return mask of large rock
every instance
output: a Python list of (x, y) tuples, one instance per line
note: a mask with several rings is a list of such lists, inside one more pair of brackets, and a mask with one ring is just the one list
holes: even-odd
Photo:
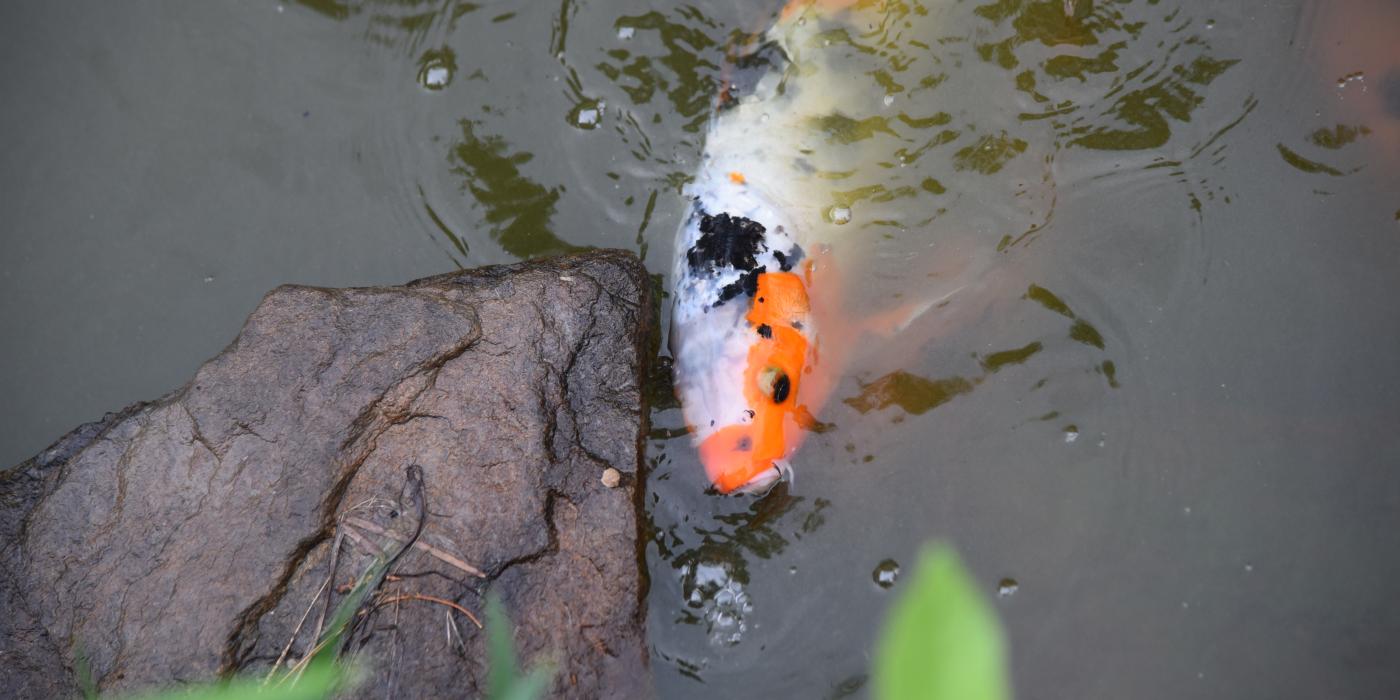
[(398, 557), (350, 642), (369, 674), (358, 695), (411, 697), (479, 695), (485, 674), (484, 636), (464, 611), (480, 615), (488, 589), (503, 597), (523, 658), (555, 662), (554, 696), (629, 696), (648, 693), (639, 525), (642, 379), (651, 320), (650, 280), (634, 257), (617, 251), (449, 274), (398, 287), (336, 290), (288, 286), (269, 293), (232, 344), (178, 391), (80, 428), (0, 478), (0, 696), (74, 697), (79, 654), (85, 657), (101, 691), (126, 690), (268, 669), (286, 651), (283, 668), (306, 651), (328, 608), (324, 588), (338, 601), (378, 553)]

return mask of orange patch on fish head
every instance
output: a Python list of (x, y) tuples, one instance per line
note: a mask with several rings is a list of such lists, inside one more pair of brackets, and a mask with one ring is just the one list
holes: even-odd
[(809, 342), (802, 330), (808, 322), (809, 305), (805, 286), (800, 277), (791, 273), (765, 273), (760, 275), (750, 311), (746, 317), (754, 331), (754, 341), (749, 350), (743, 375), (743, 392), (752, 417), (749, 422), (725, 426), (705, 439), (700, 446), (700, 456), (710, 480), (724, 494), (746, 485), (773, 467), (775, 461), (794, 451), (805, 435), (799, 420), (798, 397), (809, 354)]

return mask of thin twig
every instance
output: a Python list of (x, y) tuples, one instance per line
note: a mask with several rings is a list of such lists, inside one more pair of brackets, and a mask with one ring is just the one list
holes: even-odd
[(404, 593), (395, 595), (380, 601), (379, 606), (386, 605), (404, 600), (416, 600), (435, 603), (447, 606), (462, 613), (472, 621), (480, 629), (484, 628), (481, 622), (471, 611), (452, 601), (437, 597), (418, 593)]
[(287, 643), (284, 647), (276, 661), (263, 682), (264, 687), (269, 682), (286, 657), (300, 632), (310, 613), (323, 592), (325, 592), (331, 581), (327, 578), (308, 605), (307, 608), (294, 629)]
[[(415, 541), (413, 547), (422, 551), (470, 575), (480, 578), (486, 578), (486, 574), (479, 569), (465, 562), (459, 558), (447, 552), (422, 541)], [(352, 516), (345, 518), (345, 522), (367, 531), (399, 541), (403, 541), (399, 537), (374, 523)]]

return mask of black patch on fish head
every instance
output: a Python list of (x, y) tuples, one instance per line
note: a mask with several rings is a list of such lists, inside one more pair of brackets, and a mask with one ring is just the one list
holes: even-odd
[(780, 265), (782, 271), (788, 272), (806, 256), (801, 247), (794, 244), (786, 253), (779, 251), (774, 251), (774, 255)]
[(731, 268), (743, 271), (753, 270), (757, 266), (756, 255), (766, 249), (765, 238), (766, 229), (762, 224), (743, 217), (732, 217), (725, 213), (713, 216), (702, 213), (699, 228), (702, 235), (696, 243), (687, 253), (687, 262), (693, 270)]
[(772, 339), (772, 328), (767, 324), (760, 324), (756, 330), (758, 335), (766, 339)]
[(734, 282), (720, 289), (717, 302), (713, 305), (717, 307), (741, 294), (751, 297), (757, 293), (758, 277), (767, 270), (763, 267), (759, 267), (746, 273)]

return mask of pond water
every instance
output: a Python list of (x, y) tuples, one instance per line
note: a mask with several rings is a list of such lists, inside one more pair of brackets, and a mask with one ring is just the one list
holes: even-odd
[[(863, 696), (877, 625), (922, 542), (953, 542), (998, 608), (1009, 632), (1015, 684), (1022, 697), (1388, 697), (1400, 695), (1400, 361), (1400, 6), (1389, 0), (1202, 3), (1177, 0), (930, 1), (904, 38), (837, 37), (890, 63), (858, 77), (833, 135), (878, 145), (906, 188), (832, 191), (850, 248), (865, 250), (845, 273), (860, 311), (936, 290), (948, 249), (997, 261), (944, 313), (863, 345), (795, 462), (797, 478), (762, 497), (710, 495), (678, 410), (659, 381), (649, 451), (649, 622), (656, 687), (663, 697)], [(125, 4), (9, 2), (0, 8), (3, 263), (0, 267), (0, 463), (16, 464), (80, 422), (174, 388), (231, 339), (264, 292), (278, 284), (369, 285), (595, 246), (634, 249), (666, 287), (685, 199), (727, 67), (779, 13), (781, 1), (484, 2), (393, 0)]]

